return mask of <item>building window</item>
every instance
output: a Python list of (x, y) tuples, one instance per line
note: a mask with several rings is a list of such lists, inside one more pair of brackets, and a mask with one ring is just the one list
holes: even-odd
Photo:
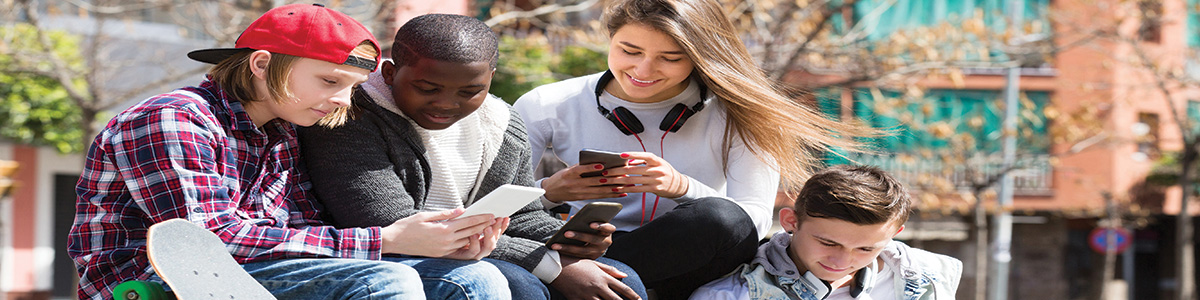
[(1184, 134), (1191, 135), (1200, 135), (1200, 100), (1192, 100), (1187, 103), (1187, 110), (1189, 126), (1190, 132)]
[(1163, 9), (1161, 0), (1139, 0), (1138, 4), (1141, 17), (1138, 33), (1139, 38), (1143, 41), (1157, 43), (1161, 40), (1162, 20)]
[[(999, 31), (1004, 30), (1008, 15), (1008, 1), (1000, 0), (899, 0), (895, 1), (881, 0), (859, 0), (853, 6), (853, 22), (855, 26), (863, 26), (867, 28), (871, 40), (883, 39), (896, 30), (935, 26), (944, 22), (956, 23), (981, 13), (986, 27)], [(1048, 25), (1049, 0), (1026, 0), (1023, 18), (1027, 22), (1040, 22)]]
[[(855, 91), (854, 113), (857, 118), (874, 127), (893, 131), (895, 135), (875, 139), (871, 142), (880, 150), (891, 152), (911, 152), (920, 151), (963, 150), (995, 153), (1000, 151), (1003, 143), (1002, 127), (1004, 114), (1002, 92), (990, 90), (930, 90), (921, 95), (907, 95), (900, 92), (860, 89)], [(1048, 153), (1050, 146), (1047, 120), (1041, 112), (1049, 102), (1049, 94), (1045, 92), (1023, 92), (1020, 111), (1028, 113), (1019, 113), (1017, 138), (1022, 150), (1029, 153)]]
[[(1159, 128), (1160, 122), (1158, 114), (1152, 113), (1143, 113), (1138, 113), (1138, 122), (1132, 125), (1133, 138), (1137, 146), (1137, 151), (1134, 155), (1134, 159), (1143, 161), (1156, 159), (1160, 157), (1159, 140)], [(1189, 108), (1192, 106), (1189, 102)], [(1191, 113), (1191, 109), (1189, 109), (1189, 114)]]
[[(860, 0), (855, 2), (852, 13), (853, 27), (863, 29), (868, 41), (881, 41), (891, 38), (899, 31), (946, 25), (960, 27), (968, 20), (981, 19), (983, 27), (987, 29), (991, 35), (1000, 35), (1008, 29), (1010, 20), (1008, 1), (998, 0)], [(1029, 40), (1024, 43), (1046, 43), (1045, 47), (1052, 47), (1051, 29), (1048, 15), (1050, 0), (1025, 0), (1024, 5), (1022, 28), (1030, 31), (1021, 33)], [(1000, 61), (1009, 60), (1008, 54), (995, 49), (991, 49), (983, 53), (967, 51), (965, 60), (978, 61)], [(1045, 60), (1025, 58), (1028, 67), (1042, 66)], [(962, 32), (977, 39), (992, 39), (996, 37), (975, 36), (970, 30)]]

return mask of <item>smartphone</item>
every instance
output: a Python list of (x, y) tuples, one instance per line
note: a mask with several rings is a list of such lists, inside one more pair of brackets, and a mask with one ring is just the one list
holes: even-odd
[(608, 202), (593, 202), (586, 205), (581, 209), (572, 217), (546, 242), (546, 246), (549, 247), (554, 244), (560, 244), (582, 246), (584, 242), (563, 236), (568, 231), (573, 231), (587, 233), (597, 233), (598, 231), (591, 228), (589, 224), (597, 222), (607, 223), (622, 209), (622, 205), (618, 203)]
[[(599, 163), (603, 165), (605, 170), (625, 166), (629, 159), (622, 158), (619, 153), (601, 150), (584, 148), (579, 151), (579, 165)], [(601, 176), (603, 171), (595, 171), (581, 174), (581, 177), (594, 177)]]

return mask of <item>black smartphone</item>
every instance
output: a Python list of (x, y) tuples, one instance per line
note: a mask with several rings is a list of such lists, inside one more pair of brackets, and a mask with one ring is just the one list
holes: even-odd
[(584, 242), (563, 236), (567, 231), (571, 231), (587, 233), (594, 233), (598, 232), (590, 227), (590, 224), (597, 222), (607, 223), (622, 209), (622, 205), (618, 203), (608, 202), (593, 202), (586, 205), (582, 208), (572, 217), (545, 243), (548, 248), (553, 244), (560, 244), (582, 246)]
[[(619, 153), (601, 150), (584, 148), (579, 151), (579, 164), (581, 165), (598, 163), (603, 165), (605, 170), (625, 166), (629, 159), (622, 158)], [(594, 177), (601, 176), (603, 171), (595, 171), (581, 174), (581, 177)]]

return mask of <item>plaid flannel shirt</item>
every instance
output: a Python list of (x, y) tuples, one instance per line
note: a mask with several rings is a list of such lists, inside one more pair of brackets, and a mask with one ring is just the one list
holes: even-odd
[(240, 103), (230, 98), (213, 83), (206, 80), (198, 87), (188, 87), (150, 98), (116, 115), (98, 135), (91, 146), (78, 184), (75, 220), (69, 234), (68, 251), (80, 273), (79, 298), (111, 299), (111, 288), (122, 281), (147, 279), (153, 272), (146, 255), (146, 235), (149, 225), (173, 218), (183, 218), (206, 227), (218, 235), (239, 263), (303, 257), (381, 258), (381, 239), (378, 227), (337, 229), (321, 220), (321, 207), (310, 195), (308, 178), (303, 173), (295, 129), (292, 124), (278, 119), (265, 124), (260, 132)]

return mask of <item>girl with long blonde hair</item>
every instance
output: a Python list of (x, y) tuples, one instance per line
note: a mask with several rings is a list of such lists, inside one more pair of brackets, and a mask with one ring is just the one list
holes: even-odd
[[(875, 135), (872, 129), (831, 120), (794, 99), (759, 69), (720, 6), (715, 0), (630, 0), (613, 2), (602, 17), (610, 36), (608, 71), (541, 86), (522, 96), (515, 105), (528, 127), (535, 167), (543, 151), (551, 151), (569, 167), (537, 182), (546, 192), (543, 202), (549, 207), (567, 204), (574, 211), (592, 201), (620, 202), (625, 208), (610, 222), (618, 228), (606, 256), (625, 262), (639, 273), (645, 283), (664, 299), (686, 298), (695, 288), (726, 273), (753, 257), (759, 240), (767, 235), (771, 226), (774, 201), (779, 186), (798, 186), (820, 163), (818, 153), (834, 149), (859, 149), (855, 137)], [(626, 167), (609, 168), (591, 161), (579, 161), (579, 150), (587, 148), (614, 151), (629, 161)], [(587, 177), (579, 175), (602, 170), (603, 176)]]

